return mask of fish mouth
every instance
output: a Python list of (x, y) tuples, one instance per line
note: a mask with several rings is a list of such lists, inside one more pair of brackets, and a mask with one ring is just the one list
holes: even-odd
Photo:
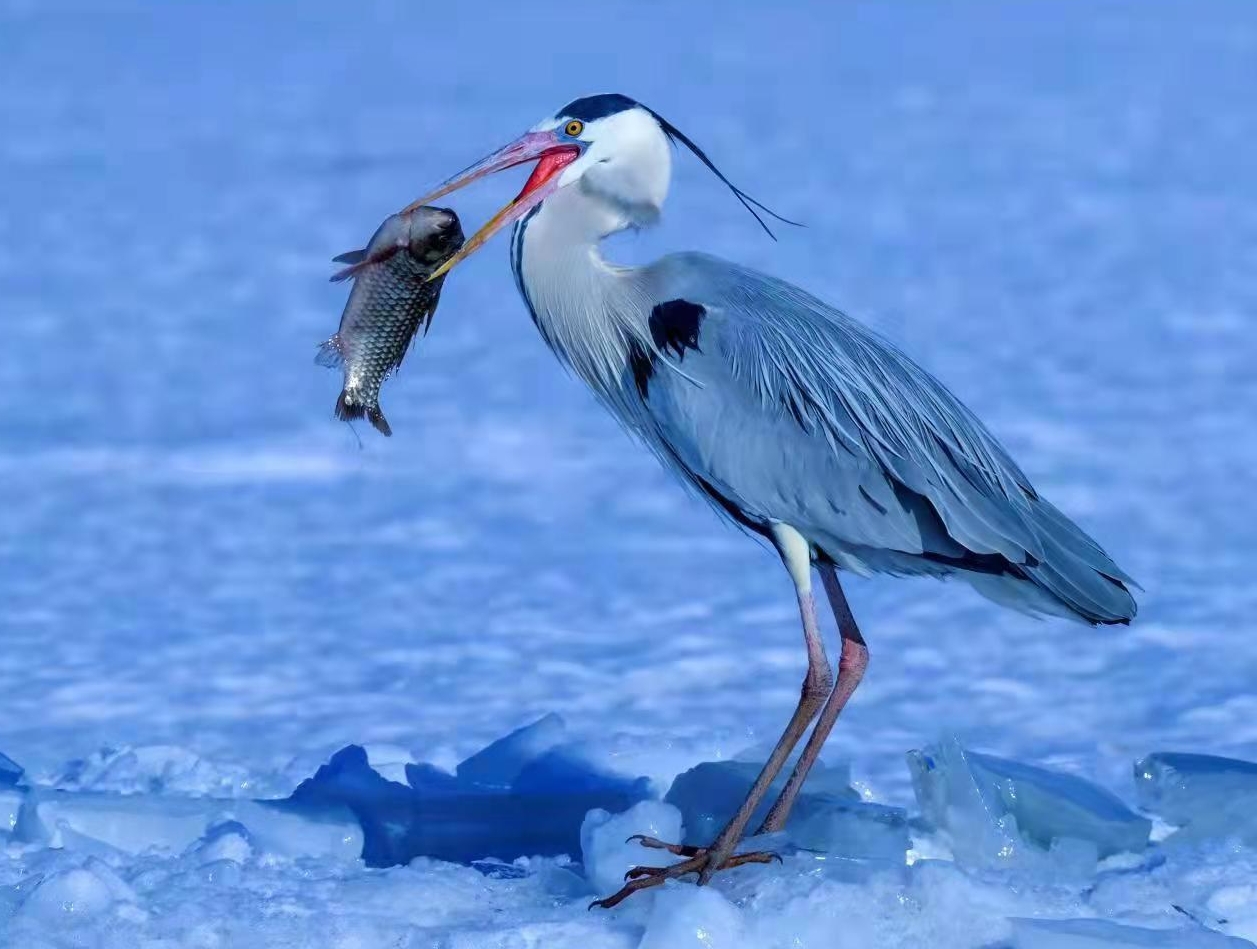
[(531, 132), (475, 163), (446, 181), (436, 189), (411, 203), (402, 213), (406, 213), (492, 174), (533, 161), (537, 163), (520, 193), (471, 236), (456, 252), (429, 277), (429, 281), (438, 279), (485, 244), (494, 234), (521, 218), (556, 190), (560, 173), (583, 153), (582, 145), (559, 139), (555, 131)]

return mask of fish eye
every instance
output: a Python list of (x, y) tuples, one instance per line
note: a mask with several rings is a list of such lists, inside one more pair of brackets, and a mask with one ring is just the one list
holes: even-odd
[(564, 130), (568, 136), (573, 137), (580, 135), (584, 128), (584, 123), (578, 120), (572, 120), (567, 123)]

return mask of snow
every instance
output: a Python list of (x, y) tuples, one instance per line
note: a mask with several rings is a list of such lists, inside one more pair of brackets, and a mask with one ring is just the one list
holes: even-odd
[(1014, 921), (1014, 949), (1105, 949), (1123, 946), (1150, 947), (1163, 947), (1175, 949), (1243, 949), (1248, 943), (1212, 932), (1182, 927), (1164, 930), (1154, 930), (1119, 925), (1105, 920), (1089, 919), (1063, 920), (1057, 921), (1020, 919)]
[[(1226, 821), (1205, 820), (1214, 792), (1132, 790), (1132, 764), (1186, 753), (1257, 762), (1252, 418), (1257, 417), (1257, 166), (1251, 160), (1257, 14), (1246, 0), (1080, 4), (758, 4), (529, 3), (301, 5), (0, 0), (0, 297), (4, 320), (0, 422), (0, 749), (26, 771), (0, 764), (0, 943), (26, 947), (612, 947), (731, 938), (744, 947), (919, 946), (1000, 948), (1087, 933), (1015, 929), (1011, 919), (1078, 920), (1257, 941), (1257, 866), (1244, 781), (1225, 778)], [(344, 303), (329, 258), (361, 242), (387, 214), (576, 95), (616, 89), (640, 97), (692, 135), (751, 195), (809, 225), (771, 242), (699, 164), (681, 156), (661, 229), (613, 242), (617, 260), (695, 247), (781, 274), (884, 330), (953, 388), (998, 434), (1044, 494), (1081, 522), (1147, 589), (1133, 628), (1097, 631), (1010, 615), (958, 586), (890, 579), (850, 582), (848, 593), (873, 653), (869, 672), (826, 752), (864, 804), (903, 811), (911, 844), (903, 862), (845, 853), (862, 810), (820, 810), (835, 833), (782, 847), (783, 865), (739, 867), (703, 891), (681, 882), (600, 913), (580, 860), (580, 824), (595, 807), (619, 815), (703, 763), (761, 760), (796, 702), (804, 663), (789, 583), (771, 555), (694, 504), (552, 361), (518, 301), (500, 240), (453, 273), (432, 330), (388, 391), (395, 438), (355, 437), (329, 418), (336, 392), (311, 360)], [(1136, 854), (1025, 841), (1022, 815), (998, 830), (1030, 866), (974, 861), (926, 823), (903, 755), (957, 735), (965, 750), (1087, 781), (1154, 821), (1153, 842)], [(435, 808), (424, 838), (451, 849), (379, 867), (332, 852), (336, 833), (255, 801), (284, 799), (350, 745), (348, 772), (372, 789)], [(496, 786), (473, 794), (457, 770), (479, 750), (552, 712), (567, 723), (558, 741), (518, 773), (501, 757)], [(524, 174), (454, 196), (466, 227), (478, 226), (518, 188)], [(482, 837), (440, 819), (443, 806), (480, 800)]]
[[(1094, 945), (1241, 946), (1257, 934), (1257, 852), (1227, 835), (1147, 846), (1146, 835), (1100, 861), (1096, 839), (1056, 838), (1044, 828), (1098, 829), (1078, 816), (1096, 803), (1110, 819), (1124, 804), (1078, 778), (941, 744), (929, 752), (931, 780), (976, 791), (944, 807), (923, 787), (920, 814), (828, 790), (800, 795), (800, 813), (784, 833), (746, 840), (742, 847), (776, 851), (780, 864), (745, 866), (719, 875), (708, 889), (674, 881), (593, 917), (584, 907), (615, 890), (636, 864), (664, 865), (678, 858), (628, 839), (640, 834), (667, 841), (687, 839), (680, 807), (651, 797), (614, 811), (584, 808), (592, 789), (649, 785), (599, 771), (573, 746), (535, 739), (567, 735), (567, 723), (552, 713), (471, 755), (489, 782), (503, 774), (495, 761), (518, 775), (510, 785), (476, 784), (424, 762), (407, 763), (428, 781), (410, 787), (385, 778), (356, 745), (340, 750), (284, 800), (47, 788), (24, 780), (8, 792), (17, 798), (17, 817), (0, 864), (0, 936), (74, 946), (91, 931), (104, 948), (149, 939), (224, 945), (245, 937), (264, 946), (331, 938), (331, 945), (542, 945), (798, 947), (870, 944), (1073, 949)], [(743, 778), (739, 760), (703, 763), (677, 778), (683, 802), (700, 787), (722, 803)], [(519, 779), (558, 756), (579, 778), (535, 785)], [(1000, 853), (974, 861), (971, 848), (985, 840), (982, 820), (1001, 845)], [(991, 774), (1001, 774), (1001, 798), (976, 793)], [(845, 780), (846, 766), (822, 768), (822, 783)], [(1024, 797), (1017, 812), (984, 805)], [(1098, 840), (1120, 840), (1102, 825)]]

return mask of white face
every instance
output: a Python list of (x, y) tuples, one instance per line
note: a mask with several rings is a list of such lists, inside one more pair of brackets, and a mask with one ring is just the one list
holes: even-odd
[(639, 226), (653, 223), (658, 217), (669, 189), (672, 157), (669, 140), (653, 116), (644, 108), (636, 107), (586, 123), (568, 116), (546, 119), (532, 131), (552, 131), (587, 144), (583, 154), (560, 173), (558, 184), (560, 188), (578, 185), (584, 194), (609, 203), (633, 224)]

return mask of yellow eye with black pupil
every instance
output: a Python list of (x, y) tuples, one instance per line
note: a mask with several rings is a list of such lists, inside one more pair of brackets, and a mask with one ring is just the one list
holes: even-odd
[(566, 134), (571, 137), (576, 137), (583, 131), (584, 123), (578, 120), (573, 120), (566, 124), (565, 130)]

